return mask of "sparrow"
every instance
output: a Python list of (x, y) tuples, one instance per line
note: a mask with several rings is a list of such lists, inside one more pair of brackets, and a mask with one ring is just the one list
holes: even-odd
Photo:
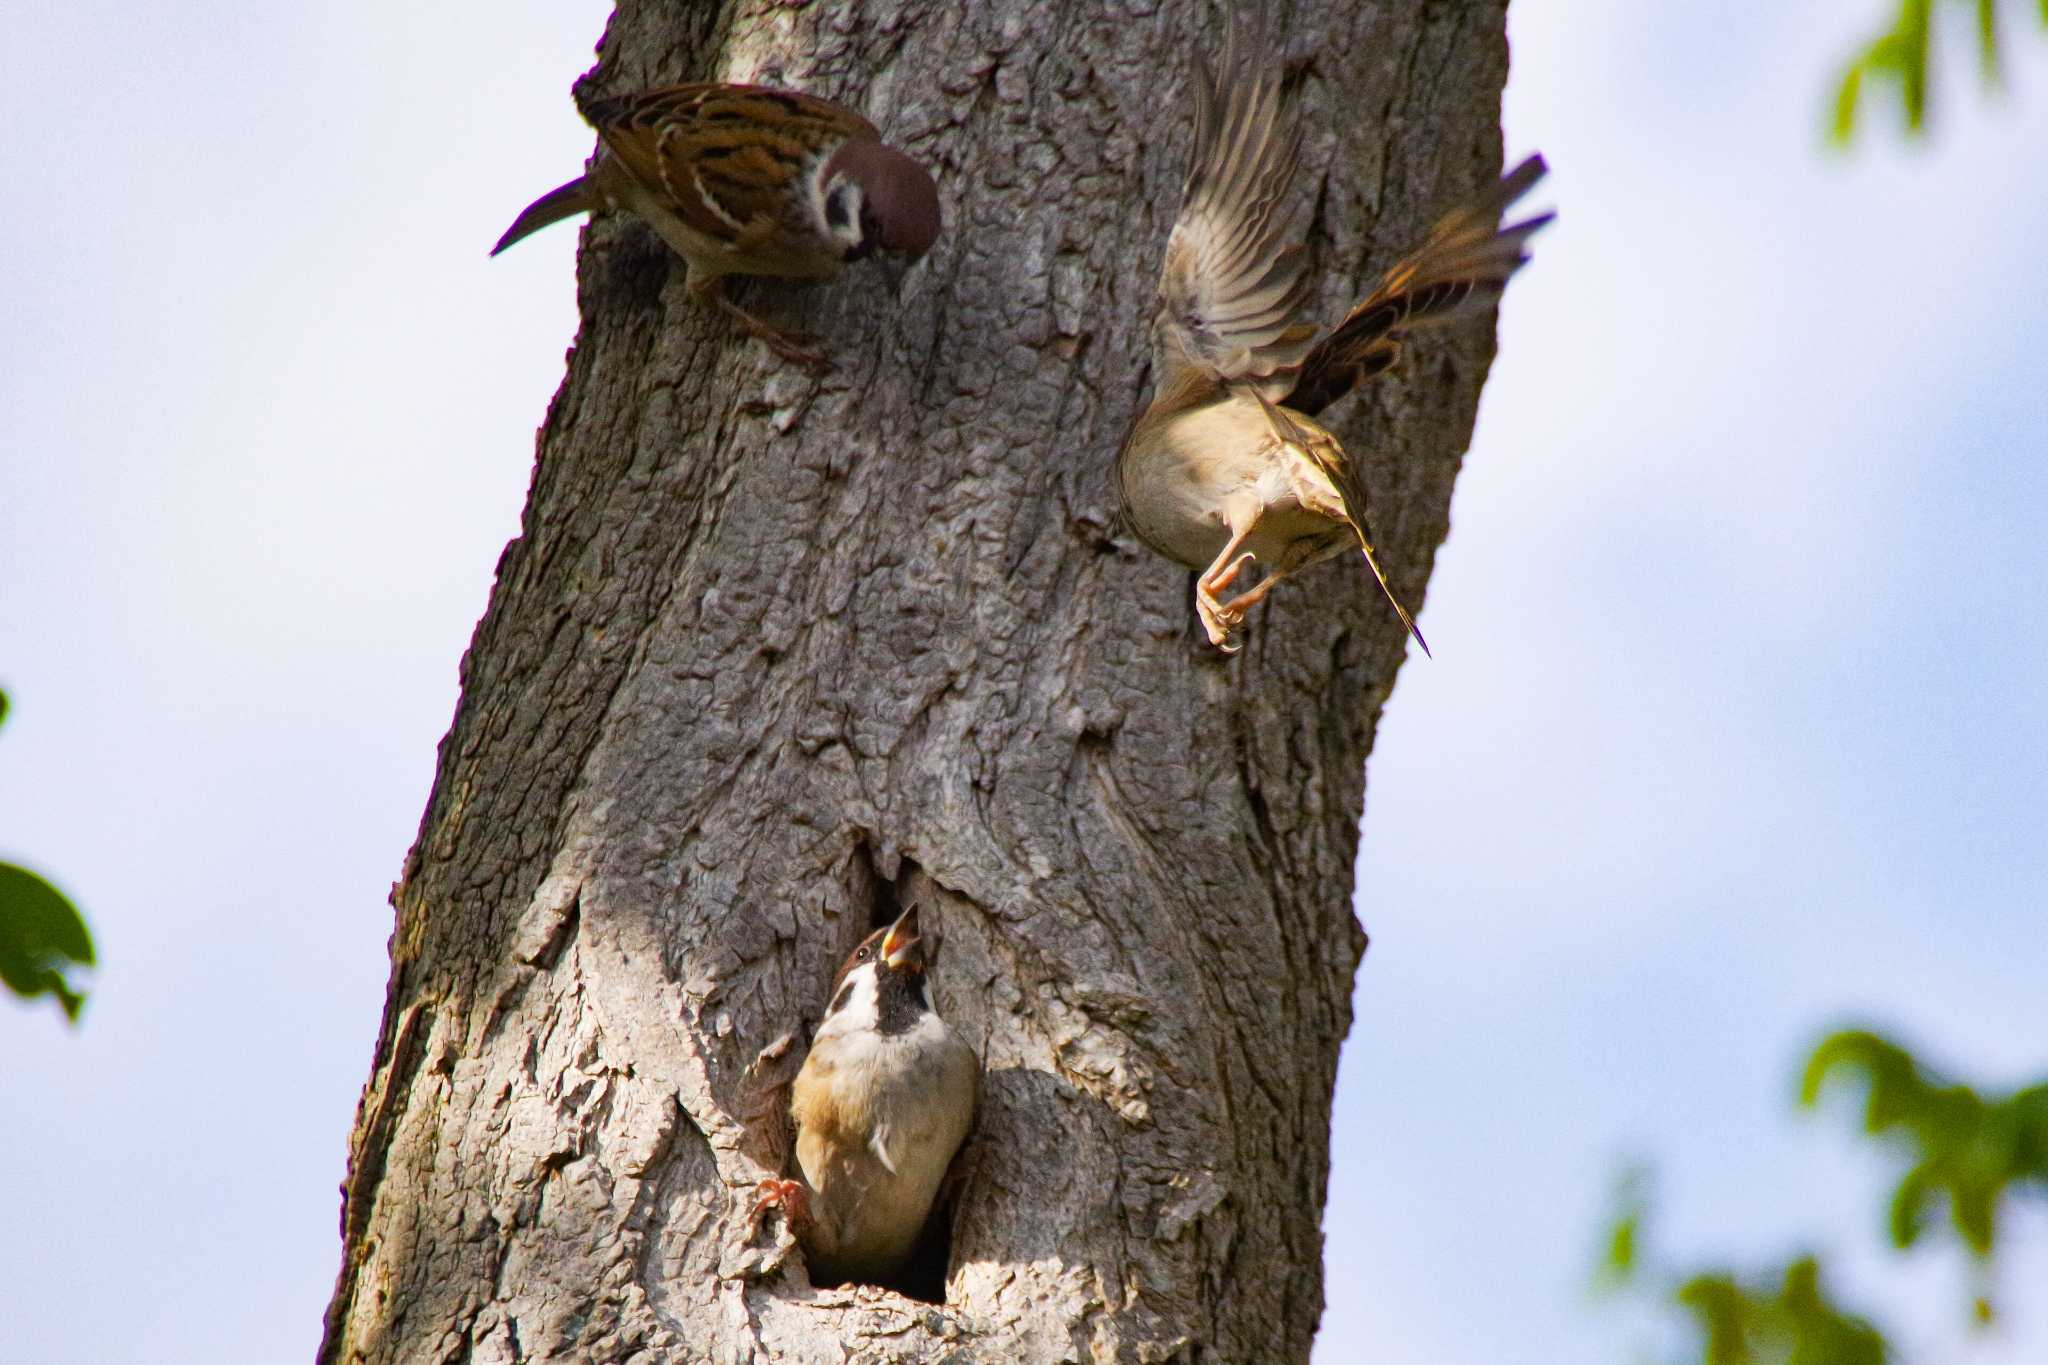
[(879, 250), (915, 258), (927, 252), (940, 231), (940, 206), (932, 177), (916, 160), (883, 142), (876, 127), (850, 108), (816, 96), (753, 85), (708, 83), (668, 86), (621, 97), (577, 96), (579, 110), (598, 132), (602, 146), (589, 172), (547, 193), (524, 209), (492, 249), (493, 256), (545, 226), (580, 213), (623, 208), (645, 219), (688, 263), (686, 286), (694, 300), (716, 303), (783, 359), (816, 365), (823, 357), (724, 297), (723, 280), (731, 274), (829, 280), (849, 262)]
[(755, 1217), (778, 1205), (803, 1248), (814, 1283), (885, 1282), (901, 1270), (914, 1251), (942, 1180), (973, 1123), (981, 1069), (975, 1052), (934, 1011), (927, 989), (925, 950), (914, 905), (888, 927), (871, 935), (848, 957), (835, 976), (828, 1008), (792, 1088), (790, 1112), (797, 1129), (796, 1154), (803, 1181), (767, 1179), (760, 1188)]
[[(1296, 83), (1286, 77), (1262, 14), (1246, 24), (1233, 17), (1219, 79), (1197, 58), (1193, 151), (1180, 209), (1165, 249), (1153, 320), (1152, 395), (1120, 445), (1114, 470), (1125, 524), (1157, 554), (1194, 570), (1197, 613), (1211, 643), (1228, 654), (1243, 645), (1237, 630), (1247, 613), (1287, 576), (1357, 546), (1406, 629), (1428, 654), (1427, 642), (1389, 585), (1373, 546), (1363, 469), (1314, 417), (1352, 389), (1391, 367), (1410, 331), (1455, 321), (1470, 303), (1496, 298), (1525, 259), (1526, 240), (1554, 216), (1548, 213), (1502, 228), (1502, 216), (1546, 171), (1541, 156), (1531, 156), (1486, 192), (1442, 217), (1417, 249), (1386, 271), (1376, 288), (1324, 335), (1302, 315), (1313, 283), (1285, 201), (1294, 176), (1300, 139)], [(1266, 567), (1258, 584), (1226, 598), (1248, 564)]]

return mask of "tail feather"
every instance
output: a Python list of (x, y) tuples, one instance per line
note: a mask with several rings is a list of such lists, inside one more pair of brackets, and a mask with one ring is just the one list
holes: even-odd
[(1330, 481), (1342, 502), (1345, 519), (1354, 531), (1370, 569), (1397, 616), (1425, 654), (1433, 659), (1428, 642), (1392, 587), (1377, 557), (1368, 520), (1368, 493), (1359, 470), (1326, 432), (1316, 436), (1294, 421), (1284, 405), (1275, 405), (1255, 388), (1250, 387), (1278, 437), (1316, 465)]
[(1362, 514), (1353, 523), (1366, 560), (1386, 598), (1409, 633), (1414, 638), (1426, 657), (1433, 658), (1429, 645), (1410, 613), (1396, 595), (1379, 563)]
[(1527, 241), (1556, 216), (1546, 212), (1502, 228), (1500, 221), (1508, 209), (1540, 180), (1548, 169), (1540, 155), (1532, 155), (1480, 196), (1450, 211), (1436, 224), (1420, 247), (1387, 271), (1378, 285), (1312, 350), (1285, 405), (1313, 416), (1392, 364), (1406, 335), (1417, 327), (1446, 325), (1465, 315), (1473, 304), (1498, 297), (1510, 277), (1527, 261)]
[(494, 246), (490, 254), (495, 256), (522, 239), (556, 222), (591, 210), (596, 206), (587, 177), (578, 177), (540, 197), (523, 210)]
[(1494, 189), (1478, 201), (1479, 211), (1490, 216), (1496, 221), (1516, 202), (1525, 195), (1547, 174), (1547, 164), (1541, 153), (1533, 153), (1502, 177)]

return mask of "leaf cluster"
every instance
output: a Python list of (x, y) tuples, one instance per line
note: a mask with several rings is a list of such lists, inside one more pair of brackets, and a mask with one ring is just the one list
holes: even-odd
[(1891, 1243), (1900, 1250), (1919, 1241), (1936, 1206), (1945, 1202), (1955, 1236), (1981, 1261), (1994, 1254), (2000, 1206), (2014, 1190), (2048, 1195), (2048, 1081), (2004, 1095), (1987, 1095), (1936, 1073), (1896, 1043), (1867, 1030), (1845, 1030), (1828, 1036), (1812, 1053), (1801, 1080), (1800, 1102), (1811, 1109), (1831, 1077), (1840, 1076), (1864, 1085), (1863, 1132), (1903, 1151), (1910, 1164), (1893, 1191), (1887, 1221)]
[[(1925, 133), (1929, 108), (1929, 74), (1933, 32), (1934, 0), (1900, 0), (1900, 10), (1889, 28), (1865, 44), (1845, 68), (1837, 86), (1830, 131), (1833, 142), (1844, 146), (1854, 135), (1865, 79), (1881, 80), (1895, 86), (1909, 137)], [(1966, 0), (1973, 7), (1981, 80), (1988, 89), (2001, 84), (2001, 47), (1998, 0)], [(2035, 0), (2043, 26), (2048, 26), (2048, 0)]]
[[(1888, 1230), (1894, 1248), (1909, 1249), (1936, 1225), (1932, 1213), (1944, 1203), (1949, 1215), (1946, 1226), (1986, 1271), (1998, 1248), (2002, 1213), (2018, 1198), (2048, 1194), (2048, 1080), (2000, 1095), (1957, 1082), (1920, 1061), (1907, 1048), (1869, 1029), (1834, 1031), (1814, 1048), (1802, 1072), (1799, 1103), (1813, 1109), (1832, 1081), (1863, 1086), (1862, 1132), (1900, 1153), (1908, 1164), (1889, 1201)], [(1647, 1231), (1653, 1207), (1647, 1172), (1634, 1166), (1618, 1179), (1595, 1278), (1602, 1288), (1636, 1288), (1684, 1315), (1691, 1343), (1685, 1359), (1705, 1365), (1880, 1365), (1896, 1356), (1885, 1334), (1872, 1320), (1838, 1303), (1826, 1290), (1820, 1258), (1802, 1253), (1778, 1268), (1745, 1273), (1715, 1266), (1684, 1275), (1648, 1266)], [(1989, 1302), (1979, 1296), (1973, 1314), (1980, 1324), (1991, 1317)]]
[(1654, 1299), (1684, 1312), (1692, 1343), (1683, 1359), (1707, 1365), (1883, 1365), (1892, 1355), (1885, 1337), (1871, 1322), (1838, 1304), (1825, 1288), (1820, 1261), (1813, 1255), (1800, 1255), (1781, 1270), (1742, 1274), (1716, 1267), (1681, 1276), (1647, 1264), (1646, 1241), (1652, 1206), (1648, 1171), (1638, 1166), (1627, 1169), (1618, 1179), (1595, 1282), (1602, 1290), (1646, 1289)]
[(1807, 1254), (1788, 1263), (1781, 1276), (1738, 1277), (1726, 1272), (1701, 1273), (1688, 1279), (1675, 1290), (1675, 1301), (1689, 1311), (1701, 1336), (1703, 1365), (1881, 1365), (1892, 1356), (1886, 1338), (1868, 1321), (1839, 1307), (1825, 1291), (1818, 1258)]

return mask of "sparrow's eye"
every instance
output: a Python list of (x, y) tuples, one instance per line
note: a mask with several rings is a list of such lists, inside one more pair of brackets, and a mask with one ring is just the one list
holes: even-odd
[(831, 191), (827, 196), (825, 203), (825, 214), (828, 226), (835, 230), (844, 229), (850, 221), (850, 216), (848, 200), (849, 192), (848, 187), (842, 186)]
[(871, 955), (872, 949), (867, 946), (862, 946), (857, 951), (855, 956), (857, 961), (866, 961)]

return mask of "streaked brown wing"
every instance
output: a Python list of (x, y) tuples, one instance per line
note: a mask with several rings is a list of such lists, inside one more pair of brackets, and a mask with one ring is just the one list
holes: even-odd
[[(1194, 146), (1180, 210), (1165, 251), (1154, 318), (1155, 382), (1164, 385), (1175, 368), (1198, 365), (1224, 380), (1258, 382), (1276, 396), (1292, 386), (1290, 371), (1303, 360), (1316, 328), (1299, 320), (1308, 292), (1304, 246), (1291, 239), (1294, 215), (1288, 203), (1300, 138), (1295, 85), (1286, 79), (1263, 6), (1241, 0), (1232, 17), (1220, 78), (1201, 65), (1195, 73), (1196, 104)], [(1255, 12), (1247, 21), (1238, 16), (1247, 7)]]
[(1555, 216), (1547, 212), (1502, 229), (1500, 219), (1547, 171), (1541, 155), (1529, 157), (1485, 193), (1443, 215), (1419, 248), (1387, 270), (1379, 284), (1310, 353), (1293, 392), (1284, 399), (1286, 406), (1314, 415), (1392, 365), (1408, 332), (1420, 327), (1449, 324), (1469, 311), (1467, 305), (1497, 298), (1514, 272), (1527, 261), (1527, 240)]
[(608, 152), (639, 182), (660, 194), (685, 225), (716, 240), (745, 241), (771, 232), (784, 208), (792, 168), (849, 139), (879, 140), (879, 131), (860, 114), (835, 102), (802, 93), (752, 85), (701, 83), (658, 88), (631, 95), (578, 100), (583, 114), (598, 131)]

